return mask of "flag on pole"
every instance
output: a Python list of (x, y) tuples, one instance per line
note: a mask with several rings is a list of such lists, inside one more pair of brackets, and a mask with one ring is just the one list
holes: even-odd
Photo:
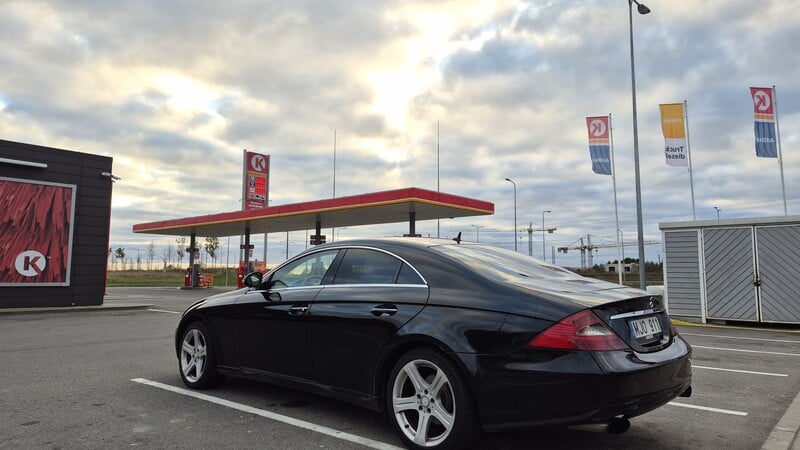
[(592, 169), (595, 174), (612, 175), (610, 152), (609, 125), (609, 116), (600, 116), (598, 117), (587, 117), (586, 120), (588, 132), (589, 144), (589, 150), (592, 163)]
[(660, 104), (662, 130), (665, 141), (665, 156), (667, 165), (678, 167), (688, 167), (688, 149), (686, 135), (684, 103), (676, 103), (674, 104)]
[(751, 94), (754, 105), (754, 119), (755, 139), (756, 155), (759, 157), (778, 158), (778, 153), (775, 112), (774, 105), (774, 93), (772, 88), (750, 87)]

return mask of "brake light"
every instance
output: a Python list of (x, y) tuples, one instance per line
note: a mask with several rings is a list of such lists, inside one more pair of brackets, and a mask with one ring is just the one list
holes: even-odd
[(528, 343), (529, 347), (560, 350), (606, 351), (627, 349), (628, 345), (603, 323), (601, 319), (590, 310), (584, 310), (570, 316), (551, 326), (538, 335)]

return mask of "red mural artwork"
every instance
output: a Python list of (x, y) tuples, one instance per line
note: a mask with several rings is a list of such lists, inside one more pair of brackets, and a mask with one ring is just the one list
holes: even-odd
[(68, 284), (67, 277), (70, 251), (73, 187), (49, 185), (0, 179), (0, 284)]

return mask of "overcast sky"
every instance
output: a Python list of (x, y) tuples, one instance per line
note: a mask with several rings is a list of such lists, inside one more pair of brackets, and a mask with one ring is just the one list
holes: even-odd
[[(336, 133), (336, 196), (410, 187), (437, 189), (437, 121), (439, 125), (441, 191), (495, 203), (495, 216), (441, 220), (441, 237), (453, 237), (460, 231), (471, 240), (480, 226), (480, 240), (513, 249), (514, 206), (513, 187), (505, 178), (516, 181), (518, 225), (541, 229), (542, 211), (547, 209), (546, 226), (558, 229), (547, 237), (548, 260), (553, 246), (574, 246), (589, 233), (595, 243), (611, 244), (615, 240), (612, 177), (592, 174), (584, 117), (612, 113), (620, 223), (626, 241), (636, 239), (636, 226), (628, 10), (625, 0), (491, 1), (242, 1), (1, 0), (0, 17), (0, 138), (110, 156), (118, 181), (113, 192), (111, 246), (135, 251), (153, 240), (158, 246), (173, 242), (175, 237), (132, 234), (132, 224), (240, 209), (242, 149), (271, 154), (271, 206), (332, 197), (334, 129)], [(750, 86), (776, 86), (789, 215), (800, 214), (800, 18), (797, 1), (711, 0), (707, 2), (650, 0), (651, 15), (634, 15), (640, 158), (645, 239), (660, 240), (659, 222), (692, 220), (689, 172), (665, 164), (658, 104), (687, 101), (698, 219), (727, 218), (784, 215), (778, 160), (755, 157)], [(406, 223), (387, 226), (350, 228), (337, 231), (339, 238), (407, 233)], [(283, 260), (286, 235), (270, 235), (269, 262)], [(579, 251), (557, 255), (557, 264), (579, 266)], [(305, 247), (305, 232), (290, 234), (290, 254)], [(436, 235), (436, 221), (417, 223), (418, 233)], [(598, 250), (595, 263), (616, 258), (615, 248)], [(542, 257), (541, 233), (533, 233), (534, 256)], [(661, 245), (648, 245), (647, 259), (659, 259)], [(527, 233), (520, 233), (519, 251), (528, 252)], [(626, 248), (626, 257), (636, 254), (636, 246)]]

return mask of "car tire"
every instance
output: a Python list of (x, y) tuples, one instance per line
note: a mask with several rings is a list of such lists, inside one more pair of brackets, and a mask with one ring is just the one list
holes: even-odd
[(469, 447), (477, 443), (482, 434), (474, 399), (460, 371), (446, 356), (432, 349), (418, 349), (406, 353), (395, 363), (388, 380), (386, 393), (387, 411), (392, 426), (408, 448), (425, 449), (460, 449)]
[(195, 389), (204, 389), (216, 386), (223, 379), (217, 372), (217, 359), (215, 351), (215, 344), (213, 336), (204, 324), (200, 322), (193, 322), (182, 331), (179, 350), (179, 367), (182, 380), (189, 387)]

